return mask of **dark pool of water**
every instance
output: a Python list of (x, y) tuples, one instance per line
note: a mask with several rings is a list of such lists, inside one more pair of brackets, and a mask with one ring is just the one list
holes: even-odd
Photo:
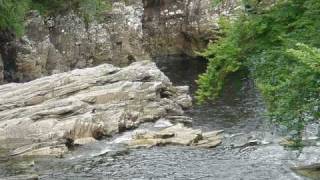
[[(211, 130), (214, 129), (223, 129), (227, 132), (232, 133), (249, 132), (257, 129), (266, 124), (265, 108), (257, 90), (254, 88), (254, 84), (252, 80), (246, 78), (246, 76), (242, 73), (238, 73), (229, 77), (220, 98), (213, 102), (202, 105), (197, 105), (194, 102), (194, 107), (187, 112), (194, 120), (194, 126), (203, 129)], [(186, 58), (181, 57), (179, 58), (175, 57), (166, 61), (159, 61), (158, 65), (162, 71), (166, 74), (175, 85), (186, 85), (190, 86), (190, 92), (194, 95), (197, 88), (195, 80), (197, 79), (199, 74), (205, 72), (207, 61), (200, 58)]]

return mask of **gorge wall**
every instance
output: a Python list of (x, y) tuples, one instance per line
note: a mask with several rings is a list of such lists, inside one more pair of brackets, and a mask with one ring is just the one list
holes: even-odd
[(228, 14), (230, 10), (237, 6), (236, 0), (229, 0), (225, 8), (225, 3), (217, 8), (212, 8), (211, 0), (141, 0), (137, 1), (131, 0), (126, 1), (114, 0), (112, 3), (112, 9), (103, 13), (100, 21), (94, 21), (87, 23), (73, 11), (66, 12), (57, 16), (43, 17), (37, 11), (32, 11), (27, 14), (25, 24), (25, 33), (23, 37), (17, 39), (11, 32), (1, 32), (0, 37), (0, 82), (26, 82), (40, 77), (67, 71), (78, 68), (92, 67), (104, 63), (110, 63), (119, 66), (124, 66), (138, 60), (155, 59), (170, 55), (184, 55), (193, 56), (195, 50), (199, 50), (205, 47), (209, 41), (214, 40), (217, 27), (216, 22), (218, 16), (222, 14)]
[(239, 5), (237, 0), (226, 0), (214, 7), (212, 0), (143, 0), (144, 12), (142, 23), (144, 42), (144, 47), (148, 53), (150, 53), (151, 57), (156, 59), (161, 58), (164, 56), (172, 56), (180, 55), (195, 56), (195, 51), (199, 51), (205, 48), (210, 41), (216, 40), (218, 27), (217, 21), (219, 17), (223, 15), (226, 16), (232, 15), (233, 10)]

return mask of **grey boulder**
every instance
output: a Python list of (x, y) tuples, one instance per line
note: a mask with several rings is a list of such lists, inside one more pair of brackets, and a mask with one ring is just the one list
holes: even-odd
[[(0, 148), (5, 148), (9, 147), (15, 149), (14, 154), (25, 155), (58, 155), (66, 152), (66, 146), (75, 143), (79, 144), (85, 144), (106, 136), (110, 136), (123, 131), (134, 128), (145, 122), (154, 122), (162, 118), (180, 117), (176, 120), (187, 119), (184, 115), (184, 109), (190, 107), (192, 100), (188, 93), (188, 87), (179, 87), (173, 86), (169, 79), (160, 71), (154, 63), (147, 61), (141, 61), (124, 68), (119, 68), (112, 65), (106, 64), (91, 68), (81, 69), (77, 69), (69, 72), (57, 74), (42, 78), (26, 83), (12, 83), (0, 86)], [(14, 141), (19, 142), (15, 146)]]

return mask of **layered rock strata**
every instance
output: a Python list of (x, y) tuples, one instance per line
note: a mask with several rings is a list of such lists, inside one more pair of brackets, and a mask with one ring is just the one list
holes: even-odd
[(88, 141), (97, 140), (104, 137), (113, 135), (120, 132), (137, 127), (142, 123), (155, 121), (161, 118), (169, 119), (173, 122), (189, 122), (190, 118), (184, 116), (184, 110), (192, 105), (191, 97), (188, 94), (188, 87), (182, 86), (173, 86), (169, 79), (158, 69), (154, 63), (147, 61), (141, 61), (124, 68), (119, 68), (109, 64), (104, 64), (93, 68), (81, 69), (77, 69), (69, 72), (57, 74), (42, 78), (26, 83), (12, 83), (0, 86), (0, 136), (1, 146), (15, 148), (14, 155), (24, 154), (29, 155), (42, 155), (49, 154), (54, 155), (66, 152), (67, 150), (66, 146), (71, 145), (75, 142), (80, 144)]

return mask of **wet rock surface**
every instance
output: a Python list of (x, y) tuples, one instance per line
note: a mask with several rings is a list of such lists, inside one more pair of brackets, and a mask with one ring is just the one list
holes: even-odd
[[(277, 143), (281, 140), (269, 125), (264, 113), (264, 107), (258, 94), (247, 80), (243, 78), (242, 83), (243, 87), (239, 90), (227, 85), (223, 96), (215, 103), (202, 106), (195, 106), (185, 114), (193, 118), (193, 128), (206, 132), (216, 131), (224, 128), (222, 143), (214, 148), (202, 148), (190, 146), (172, 146), (132, 149), (128, 149), (122, 142), (128, 140), (137, 132), (154, 132), (174, 126), (175, 120), (186, 121), (185, 115), (172, 115), (161, 118), (154, 123), (142, 123), (136, 130), (126, 131), (109, 139), (82, 145), (70, 154), (66, 154), (64, 158), (47, 158), (11, 157), (5, 156), (8, 152), (0, 150), (0, 178), (23, 174), (38, 174), (40, 179), (91, 179), (95, 180), (102, 179), (110, 179), (114, 180), (131, 179), (147, 180), (152, 179), (175, 179), (179, 180), (192, 179), (216, 179), (220, 180), (248, 179), (252, 180), (269, 179), (294, 180), (303, 180), (307, 178), (294, 172), (291, 167), (302, 167), (316, 164), (320, 161), (319, 146), (315, 144), (305, 147), (301, 150), (286, 149)], [(195, 90), (194, 81), (199, 72), (203, 72), (202, 66), (197, 66), (198, 60), (192, 65), (191, 61), (182, 60), (177, 62), (170, 61), (167, 66), (162, 68), (175, 85), (191, 85), (191, 90)], [(157, 136), (165, 139), (172, 137), (174, 133), (164, 133)], [(19, 141), (7, 140), (9, 146), (24, 144)], [(306, 132), (311, 132), (308, 136), (314, 139), (314, 127)], [(185, 68), (191, 64), (193, 68)], [(168, 97), (166, 92), (162, 97)]]
[(300, 174), (314, 180), (318, 180), (320, 177), (320, 164), (318, 163), (316, 164), (308, 165), (304, 166), (294, 167), (292, 169), (299, 174)]
[(5, 180), (38, 180), (39, 178), (39, 176), (37, 175), (19, 175), (21, 176), (16, 176), (6, 177)]
[(101, 65), (94, 68), (80, 69), (65, 73), (50, 76), (26, 83), (17, 84), (13, 83), (0, 86), (0, 139), (3, 146), (12, 139), (23, 139), (25, 146), (19, 144), (16, 150), (11, 154), (16, 155), (56, 155), (63, 154), (66, 150), (65, 145), (75, 144), (85, 144), (106, 136), (111, 136), (115, 134), (129, 129), (138, 127), (140, 123), (156, 121), (161, 118), (176, 116), (176, 122), (180, 119), (187, 119), (184, 115), (184, 109), (188, 108), (191, 104), (191, 98), (188, 94), (188, 88), (173, 86), (169, 79), (160, 71), (154, 63), (147, 61), (141, 61), (124, 68), (120, 68), (107, 64)]
[[(248, 86), (247, 80), (243, 80), (245, 88), (234, 94), (231, 86), (227, 86), (228, 93), (217, 103), (204, 106), (195, 106), (187, 112), (193, 119), (193, 127), (204, 132), (216, 131), (224, 128), (222, 143), (215, 148), (203, 148), (188, 146), (171, 146), (133, 149), (129, 149), (122, 143), (134, 136), (136, 132), (155, 132), (175, 125), (167, 118), (161, 118), (154, 123), (142, 123), (137, 130), (124, 132), (110, 140), (100, 141), (96, 143), (81, 146), (71, 154), (61, 159), (23, 159), (18, 162), (6, 161), (0, 164), (0, 173), (2, 177), (10, 176), (17, 173), (23, 174), (38, 173), (41, 179), (110, 179), (114, 180), (131, 179), (175, 179), (179, 180), (192, 179), (216, 179), (220, 180), (249, 179), (255, 180), (266, 179), (297, 180), (305, 180), (304, 176), (297, 175), (291, 168), (309, 165), (319, 162), (320, 156), (318, 146), (305, 147), (302, 151), (286, 149), (278, 144), (279, 138), (268, 124), (264, 116), (263, 106), (257, 93)], [(174, 76), (170, 76), (174, 83), (185, 86), (185, 82), (193, 82), (194, 78), (189, 81), (184, 77), (193, 77), (187, 75), (197, 70), (196, 66), (191, 69), (174, 69)], [(159, 134), (163, 138), (170, 138), (173, 133)], [(172, 77), (181, 77), (177, 79)]]
[(179, 124), (163, 129), (159, 131), (137, 132), (134, 135), (132, 139), (125, 143), (131, 148), (147, 147), (149, 148), (155, 146), (173, 145), (192, 146), (204, 147), (209, 148), (218, 146), (222, 141), (222, 136), (218, 135), (223, 131), (216, 131), (203, 133), (201, 130), (194, 129), (186, 127), (182, 124)]

